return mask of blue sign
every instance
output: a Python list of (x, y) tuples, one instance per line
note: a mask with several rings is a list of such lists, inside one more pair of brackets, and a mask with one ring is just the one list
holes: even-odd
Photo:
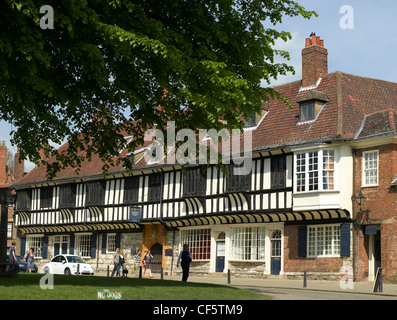
[(368, 235), (376, 235), (377, 233), (377, 225), (369, 225), (371, 226), (366, 226), (365, 229), (365, 234)]
[(129, 221), (131, 222), (135, 222), (139, 223), (141, 219), (141, 211), (140, 207), (130, 207), (129, 217)]

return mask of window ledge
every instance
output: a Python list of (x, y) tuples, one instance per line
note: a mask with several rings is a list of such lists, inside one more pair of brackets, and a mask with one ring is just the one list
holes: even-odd
[(311, 259), (322, 258), (339, 258), (341, 257), (340, 254), (338, 255), (324, 255), (310, 256), (305, 257)]
[(310, 194), (308, 195), (325, 194), (340, 193), (340, 191), (338, 190), (327, 190), (321, 191), (315, 190), (317, 191), (313, 191), (295, 192), (294, 191), (293, 196), (306, 195)]
[(228, 262), (241, 263), (265, 263), (265, 259), (261, 260), (241, 260), (229, 259)]

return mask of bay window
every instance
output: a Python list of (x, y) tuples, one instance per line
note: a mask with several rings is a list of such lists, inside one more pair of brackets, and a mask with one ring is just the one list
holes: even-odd
[(327, 149), (312, 151), (295, 153), (295, 192), (299, 193), (303, 192), (324, 191), (330, 191), (335, 190), (335, 151)]

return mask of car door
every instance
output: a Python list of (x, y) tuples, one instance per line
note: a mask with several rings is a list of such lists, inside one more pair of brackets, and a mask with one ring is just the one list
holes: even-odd
[(57, 255), (59, 256), (54, 257), (51, 262), (51, 268), (50, 272), (53, 273), (58, 274), (60, 273), (61, 265), (62, 265), (61, 260), (61, 256)]
[(61, 255), (60, 256), (59, 272), (60, 274), (64, 274), (65, 269), (67, 266), (67, 261), (65, 256)]

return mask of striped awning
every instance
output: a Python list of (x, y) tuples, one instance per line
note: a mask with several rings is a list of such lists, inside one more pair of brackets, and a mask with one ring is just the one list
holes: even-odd
[(125, 230), (129, 230), (133, 229), (137, 230), (141, 230), (142, 226), (136, 223), (126, 222), (121, 222), (117, 223), (111, 223), (89, 224), (80, 224), (60, 225), (38, 226), (21, 226), (17, 228), (24, 234), (43, 234), (41, 233), (50, 234), (64, 233), (85, 232), (110, 231)]
[(232, 224), (259, 223), (292, 222), (297, 223), (301, 222), (320, 221), (330, 222), (332, 220), (348, 219), (351, 216), (347, 210), (337, 209), (333, 210), (316, 210), (297, 212), (283, 212), (261, 213), (241, 213), (218, 215), (202, 215), (190, 216), (182, 219), (168, 220), (164, 219), (164, 223), (169, 227), (174, 228), (193, 226), (209, 225)]

